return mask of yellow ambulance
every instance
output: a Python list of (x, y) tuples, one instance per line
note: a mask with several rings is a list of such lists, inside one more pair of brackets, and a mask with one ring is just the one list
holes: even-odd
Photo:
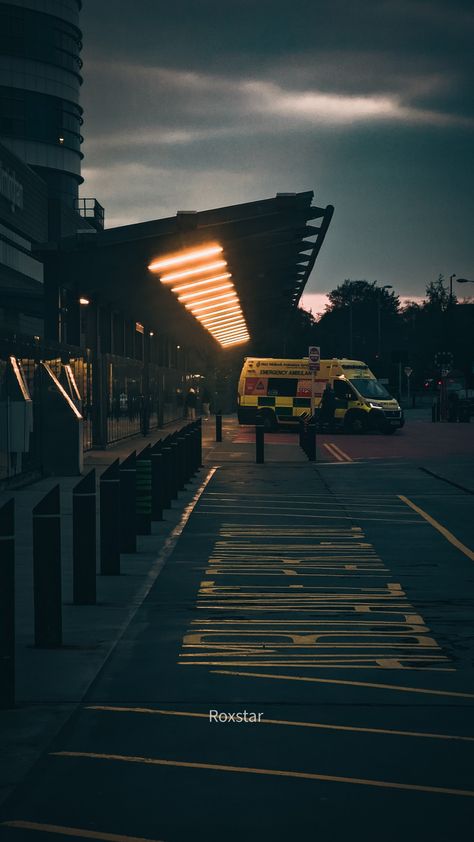
[[(296, 359), (279, 359), (246, 357), (244, 361), (238, 384), (238, 419), (240, 424), (254, 424), (258, 412), (267, 430), (275, 430), (279, 424), (297, 423), (300, 417), (310, 417), (311, 410), (312, 377), (309, 368), (308, 358)], [(314, 406), (317, 414), (323, 391), (328, 381), (333, 387), (336, 407), (334, 416), (336, 424), (348, 432), (363, 432), (373, 429), (389, 434), (404, 426), (404, 415), (399, 403), (387, 391), (384, 385), (379, 382), (364, 362), (347, 359), (330, 359), (320, 361), (320, 370), (314, 374)]]

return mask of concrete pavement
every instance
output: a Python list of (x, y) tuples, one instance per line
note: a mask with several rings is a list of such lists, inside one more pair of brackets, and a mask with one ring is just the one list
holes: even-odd
[[(210, 430), (207, 465), (188, 511), (189, 518), (165, 566), (76, 711), (20, 787), (3, 807), (0, 837), (9, 840), (65, 838), (124, 840), (280, 840), (295, 839), (444, 841), (469, 837), (473, 817), (474, 779), (472, 775), (474, 679), (472, 664), (473, 600), (472, 495), (419, 470), (417, 460), (359, 456), (339, 461), (334, 450), (316, 466), (301, 459), (295, 438), (266, 446), (267, 464), (253, 464), (253, 444), (229, 421), (224, 428), (224, 443), (214, 449)], [(232, 721), (228, 716), (248, 711), (261, 721)], [(397, 437), (373, 439), (391, 449)], [(210, 711), (227, 716), (227, 721), (210, 720)]]

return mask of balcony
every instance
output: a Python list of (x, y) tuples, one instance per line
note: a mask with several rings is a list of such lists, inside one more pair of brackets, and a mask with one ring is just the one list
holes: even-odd
[(80, 216), (84, 219), (97, 230), (100, 231), (104, 229), (104, 220), (105, 212), (103, 206), (94, 198), (78, 198), (75, 203), (75, 207)]

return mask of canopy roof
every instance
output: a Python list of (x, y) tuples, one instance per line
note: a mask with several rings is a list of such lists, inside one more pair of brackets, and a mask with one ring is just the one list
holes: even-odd
[(173, 217), (82, 234), (62, 241), (55, 255), (50, 251), (42, 255), (48, 263), (53, 264), (68, 286), (74, 285), (77, 293), (128, 313), (131, 318), (154, 327), (160, 327), (176, 318), (181, 324), (184, 318), (191, 333), (202, 338), (203, 332), (215, 344), (207, 332), (148, 268), (151, 263), (166, 255), (214, 242), (220, 243), (251, 337), (258, 337), (267, 322), (284, 323), (289, 312), (297, 306), (325, 237), (333, 212), (333, 206), (323, 208), (312, 206), (313, 191), (291, 194), (277, 194), (275, 198), (204, 211), (180, 211)]

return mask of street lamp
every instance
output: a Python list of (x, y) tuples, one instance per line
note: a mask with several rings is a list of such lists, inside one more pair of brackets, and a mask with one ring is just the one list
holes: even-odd
[(469, 279), (462, 278), (458, 278), (457, 281), (457, 283), (474, 283), (474, 281)]
[(381, 310), (382, 294), (382, 290), (387, 289), (392, 289), (394, 286), (387, 284), (378, 288), (379, 292), (377, 300), (378, 307), (377, 310), (378, 339), (378, 356), (380, 359), (381, 353)]

